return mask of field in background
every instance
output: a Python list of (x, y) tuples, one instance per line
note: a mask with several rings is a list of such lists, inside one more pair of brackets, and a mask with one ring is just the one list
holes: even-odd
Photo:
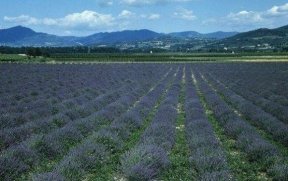
[(288, 180), (288, 63), (283, 62), (271, 63), (214, 63), (205, 63), (161, 64), (157, 63), (141, 64), (59, 64), (55, 65), (43, 64), (0, 64), (0, 180), (104, 180), (203, 180)]
[(51, 61), (51, 59), (42, 57), (29, 57), (23, 54), (24, 55), (12, 54), (0, 54), (0, 63), (14, 62), (21, 63), (25, 63), (42, 62), (46, 62)]
[(52, 63), (50, 62), (59, 63), (67, 62), (82, 63), (86, 63), (88, 62), (95, 63), (116, 62), (133, 62), (137, 63), (146, 62), (215, 62), (238, 61), (288, 61), (288, 54), (284, 53), (271, 53), (267, 54), (263, 53), (243, 53), (239, 54), (207, 53), (182, 54), (178, 53), (154, 54), (119, 54), (116, 53), (112, 54), (52, 54), (48, 57), (29, 57), (21, 55), (16, 55), (0, 54), (0, 62), (43, 62)]

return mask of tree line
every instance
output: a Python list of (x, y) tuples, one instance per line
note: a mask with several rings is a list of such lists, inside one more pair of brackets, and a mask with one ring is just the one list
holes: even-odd
[(110, 47), (92, 47), (94, 48), (86, 47), (16, 47), (0, 46), (0, 53), (5, 54), (25, 54), (28, 56), (35, 57), (40, 56), (49, 57), (52, 55), (50, 54), (69, 53), (120, 53), (120, 50), (116, 48)]

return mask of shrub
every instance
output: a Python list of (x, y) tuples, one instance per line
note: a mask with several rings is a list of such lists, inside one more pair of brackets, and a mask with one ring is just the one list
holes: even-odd
[(11, 157), (16, 158), (20, 160), (28, 166), (33, 166), (33, 165), (38, 163), (39, 161), (39, 157), (35, 151), (36, 150), (34, 150), (30, 148), (26, 145), (22, 144), (15, 146), (9, 149), (8, 156), (8, 157), (13, 158)]
[(166, 168), (169, 164), (168, 158), (166, 152), (161, 148), (157, 146), (153, 145), (141, 145), (137, 146), (133, 149), (125, 153), (121, 159), (121, 168), (123, 172), (129, 180), (150, 180), (159, 174), (162, 169)]
[(14, 180), (17, 178), (19, 178), (19, 174), (20, 175), (29, 169), (29, 166), (27, 165), (17, 158), (11, 157), (2, 157), (1, 155), (0, 160), (0, 180), (8, 180), (6, 181)]
[(236, 145), (242, 149), (247, 153), (250, 160), (253, 161), (262, 161), (266, 163), (270, 163), (273, 159), (278, 153), (276, 148), (275, 147), (258, 136), (252, 133), (248, 134), (247, 132), (238, 136)]
[(192, 155), (189, 160), (190, 160), (191, 163), (196, 169), (200, 175), (205, 173), (206, 172), (211, 172), (224, 170), (228, 168), (227, 164), (226, 159), (222, 151), (209, 148), (205, 148), (203, 149), (197, 149)]
[(117, 151), (121, 148), (123, 147), (123, 142), (116, 133), (111, 131), (111, 130), (103, 128), (100, 131), (93, 135), (93, 142), (102, 144), (106, 146), (111, 152), (112, 153), (116, 152)]
[(272, 176), (273, 178), (273, 180), (282, 181), (288, 180), (288, 165), (284, 163), (280, 164), (277, 164), (273, 166), (273, 167), (268, 170), (268, 174)]
[(53, 172), (49, 172), (40, 174), (34, 176), (32, 180), (35, 181), (65, 181), (65, 178), (61, 175), (59, 173)]
[(108, 153), (105, 145), (100, 144), (96, 144), (90, 141), (86, 141), (85, 143), (78, 146), (74, 149), (66, 156), (63, 159), (57, 166), (54, 171), (60, 173), (66, 178), (69, 180), (80, 180), (83, 175), (88, 171), (92, 169), (96, 168), (100, 166), (106, 162), (108, 158)]
[(201, 176), (199, 180), (202, 181), (231, 181), (233, 180), (232, 176), (229, 171), (225, 170), (220, 170), (222, 171), (209, 172), (205, 173), (202, 175)]

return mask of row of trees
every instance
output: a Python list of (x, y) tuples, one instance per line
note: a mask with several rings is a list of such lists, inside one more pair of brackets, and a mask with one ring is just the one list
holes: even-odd
[(93, 48), (87, 47), (14, 47), (0, 46), (0, 53), (5, 54), (26, 54), (32, 56), (48, 56), (52, 54), (67, 53), (117, 53), (121, 52), (119, 49), (111, 47), (91, 47)]
[(5, 54), (25, 54), (29, 57), (37, 57), (42, 56), (49, 57), (50, 55), (51, 54), (47, 51), (44, 50), (46, 49), (35, 47), (36, 48), (32, 47), (20, 47), (18, 48), (14, 47), (7, 47), (1, 46), (0, 49), (0, 53)]

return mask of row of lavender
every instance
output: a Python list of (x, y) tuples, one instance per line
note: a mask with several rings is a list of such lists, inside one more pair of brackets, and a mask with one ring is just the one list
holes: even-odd
[[(102, 76), (105, 81), (105, 77), (109, 77), (106, 82), (110, 80), (110, 86), (109, 90), (107, 89), (105, 94), (97, 95), (82, 94), (82, 95), (74, 98), (63, 100), (59, 105), (55, 105), (59, 111), (59, 112), (49, 116), (40, 111), (42, 117), (38, 119), (34, 120), (32, 119), (26, 122), (21, 123), (14, 125), (15, 122), (13, 116), (13, 112), (8, 111), (7, 115), (4, 111), (7, 107), (3, 105), (1, 117), (6, 117), (0, 121), (1, 125), (4, 125), (5, 129), (1, 129), (1, 147), (6, 147), (15, 142), (19, 139), (23, 139), (27, 133), (34, 132), (38, 132), (38, 127), (39, 129), (43, 125), (51, 127), (61, 125), (68, 121), (73, 121), (78, 118), (87, 116), (91, 113), (99, 109), (109, 102), (113, 102), (118, 97), (120, 92), (125, 92), (125, 86), (134, 86), (129, 78), (137, 78), (138, 82), (145, 83), (145, 79), (148, 77), (142, 76), (140, 80), (137, 74), (138, 74), (130, 70), (125, 68), (123, 75), (121, 74), (118, 75), (114, 74), (116, 81), (119, 77), (122, 79), (126, 80), (128, 83), (123, 82), (119, 82), (117, 86), (112, 85), (118, 83), (113, 81), (114, 78), (109, 75)], [(29, 107), (29, 112), (32, 112), (38, 114), (39, 109), (43, 110), (51, 108), (49, 104), (42, 104), (42, 107), (36, 103), (37, 110), (34, 106)], [(154, 76), (150, 77), (155, 81), (159, 75)], [(41, 66), (37, 68), (43, 71), (46, 68)], [(38, 72), (38, 77), (45, 76)], [(90, 71), (85, 71), (93, 75), (91, 69)], [(66, 68), (62, 71), (64, 75), (67, 68)], [(102, 87), (109, 87), (109, 86), (104, 86), (108, 83), (102, 83), (105, 85)], [(113, 72), (118, 70), (117, 65), (116, 68)], [(16, 80), (18, 75), (14, 75)], [(42, 88), (42, 85), (38, 85), (38, 87)], [(149, 67), (147, 73), (149, 76)], [(21, 117), (22, 116), (27, 113), (22, 113)], [(124, 87), (120, 84), (124, 83)], [(80, 68), (79, 72), (83, 71)], [(99, 78), (96, 79), (96, 83)], [(97, 87), (101, 87), (101, 83), (100, 85)], [(113, 91), (119, 89), (119, 91)], [(108, 74), (111, 70), (107, 72)], [(134, 70), (137, 72), (139, 70)], [(53, 121), (54, 125), (51, 123)], [(77, 74), (77, 71), (74, 73)], [(50, 124), (45, 123), (49, 122)], [(8, 139), (6, 142), (6, 138)], [(81, 81), (78, 82), (82, 83)], [(90, 85), (93, 86), (94, 84)]]
[(14, 127), (5, 129), (0, 133), (0, 137), (2, 141), (1, 149), (7, 148), (16, 144), (18, 144), (36, 134), (46, 134), (52, 131), (62, 127), (71, 122), (77, 121), (79, 119), (94, 117), (96, 112), (100, 110), (107, 105), (119, 99), (121, 95), (136, 85), (134, 84), (128, 84), (116, 90), (108, 92), (89, 101), (79, 106), (79, 109), (75, 110), (76, 109), (62, 109), (62, 111), (50, 117), (49, 116), (39, 120), (35, 121), (30, 121), (19, 126)]
[(224, 95), (226, 100), (233, 105), (234, 105), (237, 110), (248, 120), (254, 125), (266, 131), (267, 131), (267, 133), (271, 134), (274, 139), (275, 140), (281, 143), (286, 146), (288, 146), (288, 125), (282, 122), (272, 115), (266, 112), (252, 103), (241, 96), (240, 96), (231, 90), (225, 87), (225, 85), (220, 82), (214, 81), (216, 80), (209, 76), (205, 76), (209, 81), (212, 84), (216, 87), (216, 89), (220, 91), (222, 95)]
[(196, 82), (193, 82), (190, 66), (186, 68), (186, 91), (185, 104), (186, 120), (185, 124), (187, 141), (190, 149), (191, 154), (190, 159), (191, 167), (196, 170), (197, 174), (196, 176), (196, 180), (232, 180), (232, 175), (229, 169), (227, 161), (225, 154), (222, 149), (220, 144), (215, 135), (212, 127), (205, 114), (205, 111), (202, 105), (195, 86)]
[[(143, 68), (139, 65), (132, 66), (110, 65), (85, 66), (83, 65), (57, 65), (53, 66), (43, 65), (17, 65), (11, 68), (12, 65), (1, 65), (1, 71), (0, 82), (1, 80), (0, 95), (1, 112), (0, 121), (0, 128), (5, 128), (19, 125), (28, 121), (32, 121), (56, 114), (57, 113), (64, 108), (78, 109), (78, 106), (89, 100), (109, 91), (118, 88), (123, 84), (134, 82), (136, 78), (143, 75), (137, 73), (142, 72), (148, 76), (152, 69), (148, 68)], [(159, 66), (152, 68), (158, 71)], [(156, 77), (152, 76), (151, 78), (155, 79)]]
[(194, 73), (197, 83), (207, 102), (209, 107), (213, 112), (215, 117), (224, 130), (227, 135), (236, 141), (237, 148), (246, 154), (249, 159), (249, 161), (254, 162), (261, 163), (268, 173), (272, 177), (276, 180), (285, 180), (287, 177), (287, 158), (280, 153), (277, 147), (266, 140), (260, 135), (254, 127), (250, 125), (247, 121), (242, 119), (217, 93), (213, 88), (209, 86), (203, 76), (195, 69), (193, 69)]
[(177, 110), (178, 98), (180, 93), (182, 76), (183, 74), (183, 67), (181, 67), (179, 73), (177, 74), (173, 83), (168, 90), (164, 99), (159, 106), (155, 115), (150, 125), (145, 130), (136, 146), (135, 146), (128, 151), (126, 151), (121, 160), (121, 166), (124, 176), (130, 180), (150, 180), (158, 176), (163, 170), (169, 166), (169, 159), (167, 155), (172, 148), (175, 142), (175, 125), (177, 117)]
[(162, 81), (152, 89), (129, 109), (125, 113), (121, 114), (118, 118), (114, 116), (110, 125), (99, 130), (95, 131), (78, 145), (69, 151), (69, 153), (61, 159), (59, 163), (54, 167), (53, 171), (35, 175), (33, 180), (80, 180), (90, 172), (102, 166), (111, 160), (111, 155), (122, 151), (125, 141), (130, 137), (132, 132), (142, 126), (145, 119), (153, 108), (159, 98), (162, 94), (173, 75), (174, 71), (169, 72)]
[[(278, 91), (279, 84), (286, 85), (285, 81), (281, 81), (286, 75), (284, 65), (274, 67), (250, 64), (250, 66), (239, 64), (239, 70), (235, 70), (235, 64), (188, 64), (184, 65), (172, 64), (74, 65), (24, 65), (21, 73), (20, 67), (3, 64), (0, 69), (4, 71), (1, 75), (8, 77), (9, 81), (0, 76), (0, 81), (9, 86), (0, 88), (0, 100), (7, 101), (1, 104), (1, 119), (0, 146), (1, 150), (0, 161), (0, 180), (25, 180), (29, 179), (40, 180), (109, 180), (115, 175), (131, 180), (152, 180), (160, 176), (170, 165), (170, 156), (176, 140), (176, 129), (184, 129), (189, 151), (190, 168), (195, 180), (233, 180), (235, 170), (231, 170), (226, 155), (226, 151), (222, 145), (206, 115), (202, 102), (203, 98), (227, 137), (235, 141), (236, 149), (245, 154), (251, 163), (256, 162), (262, 164), (265, 172), (275, 180), (284, 180), (288, 178), (288, 160), (279, 149), (279, 144), (287, 150), (287, 135), (286, 114), (279, 115), (279, 110), (285, 113), (286, 107), (285, 103), (286, 96), (283, 90)], [(256, 75), (262, 85), (264, 74), (261, 70), (272, 77), (267, 79), (272, 85), (264, 91), (258, 92), (253, 88), (253, 81), (248, 81), (247, 86), (241, 85), (246, 81), (236, 75)], [(185, 126), (175, 128), (179, 113), (179, 100), (185, 90)], [(15, 117), (35, 112), (41, 116), (18, 122)], [(278, 144), (263, 137), (259, 129), (272, 137)], [(24, 91), (18, 90), (22, 86), (26, 86), (28, 80), (32, 82), (33, 86), (30, 91), (27, 85)], [(15, 102), (13, 93), (21, 95), (19, 100)], [(103, 174), (111, 165), (113, 173)], [(128, 141), (135, 139), (135, 133), (140, 135), (132, 144)], [(9, 83), (14, 75), (15, 82)], [(15, 76), (19, 70), (21, 77)], [(41, 93), (31, 94), (31, 90)], [(274, 95), (267, 97), (267, 92)], [(263, 89), (261, 84), (256, 87)], [(284, 100), (279, 102), (280, 96)], [(47, 113), (40, 111), (47, 109)], [(32, 78), (37, 75), (41, 78)], [(54, 84), (58, 85), (50, 89)], [(141, 135), (140, 130), (145, 131)], [(231, 82), (235, 79), (236, 83)]]
[[(244, 98), (250, 101), (254, 104), (258, 106), (266, 112), (269, 113), (281, 121), (286, 124), (288, 124), (288, 106), (283, 105), (280, 103), (274, 102), (274, 101), (264, 97), (257, 93), (250, 90), (244, 86), (238, 84), (234, 84), (232, 87), (227, 80), (223, 80), (223, 83), (227, 86), (231, 88), (236, 93), (240, 95)], [(284, 100), (285, 100), (285, 98), (281, 99)]]
[[(37, 88), (37, 89), (46, 91), (40, 91), (45, 97), (41, 98), (36, 96), (37, 100), (27, 103), (27, 105), (20, 104), (14, 108), (20, 112), (14, 112), (8, 104), (12, 102), (10, 99), (1, 101), (2, 104), (1, 109), (0, 119), (1, 131), (5, 130), (8, 128), (15, 128), (25, 125), (34, 124), (44, 119), (49, 119), (58, 120), (61, 115), (68, 117), (67, 119), (73, 120), (75, 116), (75, 112), (79, 114), (87, 114), (87, 112), (84, 104), (89, 104), (86, 102), (94, 102), (94, 99), (98, 96), (102, 96), (105, 92), (108, 96), (110, 90), (120, 89), (121, 84), (127, 85), (133, 83), (133, 79), (137, 78), (137, 73), (125, 68), (123, 74), (116, 75), (116, 72), (120, 69), (115, 66), (115, 69), (111, 67), (106, 67), (107, 71), (107, 75), (98, 70), (98, 66), (95, 66), (95, 73), (92, 72), (88, 66), (86, 71), (83, 66), (84, 71), (80, 68), (75, 70), (74, 76), (68, 77), (65, 76), (66, 74), (71, 75), (69, 66), (64, 68), (64, 66), (61, 74), (56, 70), (61, 69), (61, 67), (55, 70), (51, 68), (47, 71), (45, 65), (38, 66), (38, 71), (33, 76), (29, 75), (31, 73), (25, 71), (25, 66), (23, 72), (20, 71), (21, 76), (29, 77), (29, 81), (35, 84), (31, 89)], [(55, 74), (55, 76), (51, 78), (51, 82), (43, 83), (38, 83), (37, 78), (38, 77), (42, 78), (47, 76), (45, 72), (49, 72), (48, 77)], [(66, 90), (66, 86), (59, 88), (55, 91), (48, 89), (58, 82), (64, 82), (62, 81), (68, 82)], [(58, 99), (58, 101), (49, 101), (51, 97), (56, 100), (56, 96), (49, 93), (54, 92), (57, 96), (62, 94), (65, 95), (73, 95), (68, 98), (62, 99)], [(74, 95), (73, 91), (69, 89), (71, 83), (74, 88), (75, 90), (84, 88), (86, 90)], [(12, 74), (17, 80), (18, 76), (17, 71), (8, 74), (8, 75)], [(74, 81), (73, 79), (75, 75), (80, 77)], [(17, 82), (14, 87), (18, 87), (18, 84), (23, 85)], [(6, 87), (5, 81), (3, 81), (3, 87)], [(70, 81), (76, 82), (78, 84), (76, 85)], [(17, 93), (11, 93), (11, 97)], [(94, 82), (90, 81), (94, 77)], [(19, 88), (20, 92), (24, 88)], [(23, 81), (24, 85), (27, 81)], [(4, 95), (4, 98), (9, 97)], [(113, 74), (109, 74), (111, 71)], [(7, 76), (3, 76), (4, 79)], [(151, 77), (155, 79), (156, 77)], [(85, 84), (89, 83), (89, 85)]]
[[(104, 67), (95, 67), (95, 73), (88, 69), (83, 69), (86, 67), (79, 67), (79, 69), (70, 66), (64, 67), (39, 65), (35, 66), (26, 66), (20, 67), (16, 66), (12, 68), (8, 65), (1, 66), (3, 76), (0, 77), (2, 83), (0, 96), (1, 108), (0, 127), (1, 129), (20, 125), (29, 121), (35, 121), (55, 114), (64, 109), (72, 108), (77, 109), (77, 106), (111, 89), (119, 87), (130, 73), (125, 72), (121, 75), (109, 74), (111, 72), (117, 71), (119, 68), (116, 67), (114, 71), (111, 71), (115, 68), (106, 67), (108, 74), (104, 75), (99, 69)], [(97, 79), (93, 81), (97, 77), (101, 77), (100, 81)]]
[[(146, 93), (155, 82), (160, 75), (161, 78), (169, 66), (163, 69), (156, 72), (158, 73), (150, 73), (151, 78), (147, 80), (148, 76), (145, 71), (141, 76), (135, 76), (140, 72), (129, 75), (134, 79), (137, 84), (128, 82), (126, 86), (122, 86), (118, 91), (110, 92), (111, 96), (103, 96), (104, 102), (101, 101), (97, 103), (105, 103), (98, 106), (100, 110), (95, 112), (94, 102), (91, 101), (92, 105), (85, 107), (85, 111), (88, 107), (92, 107), (91, 114), (84, 114), (79, 117), (76, 116), (75, 119), (68, 121), (64, 121), (55, 127), (48, 121), (42, 121), (40, 128), (38, 124), (31, 125), (29, 124), (20, 128), (27, 128), (27, 133), (31, 134), (30, 131), (32, 131), (32, 135), (27, 136), (18, 143), (17, 140), (15, 145), (11, 144), (9, 148), (3, 151), (2, 151), (0, 159), (1, 165), (0, 171), (2, 179), (7, 180), (17, 178), (24, 173), (29, 171), (38, 166), (44, 160), (54, 160), (54, 159), (65, 155), (70, 148), (76, 145), (90, 133), (96, 129), (99, 129), (101, 126), (113, 121), (113, 117), (116, 117), (126, 110), (138, 100), (140, 96)], [(6, 135), (1, 133), (1, 142), (5, 138), (9, 139), (14, 136), (14, 134)], [(148, 71), (155, 66), (147, 66)], [(35, 130), (31, 129), (34, 125)], [(62, 121), (61, 117), (58, 121)], [(21, 134), (19, 134), (19, 138), (21, 138)], [(42, 129), (42, 126), (47, 128)], [(75, 111), (76, 115), (79, 114)], [(10, 133), (8, 130), (7, 134)]]
[(220, 81), (244, 98), (250, 101), (254, 104), (258, 106), (265, 111), (271, 114), (275, 117), (287, 124), (288, 124), (288, 101), (287, 82), (286, 80), (288, 77), (286, 72), (287, 66), (286, 64), (280, 64), (281, 69), (278, 64), (269, 64), (265, 66), (260, 70), (259, 65), (251, 65), (250, 70), (245, 67), (245, 69), (241, 69), (242, 63), (237, 67), (227, 64), (229, 65), (218, 66), (218, 70), (209, 66), (203, 66), (202, 73), (206, 73), (213, 77), (217, 77), (217, 81)]
[[(124, 102), (126, 105), (126, 99), (128, 95), (127, 94), (120, 97), (119, 99), (105, 107), (102, 110), (95, 113), (91, 116), (85, 118), (81, 118), (70, 122), (64, 126), (57, 129), (55, 129), (48, 133), (43, 135), (42, 134), (34, 136), (27, 140), (17, 145), (9, 147), (8, 149), (4, 151), (3, 155), (0, 160), (2, 165), (1, 170), (4, 170), (4, 174), (3, 177), (7, 180), (11, 179), (20, 175), (24, 172), (28, 171), (40, 164), (42, 160), (48, 159), (49, 160), (53, 160), (60, 156), (61, 157), (65, 155), (70, 148), (78, 143), (87, 136), (87, 134), (95, 129), (99, 129), (103, 125), (109, 123), (112, 114), (118, 115), (125, 110), (127, 105), (124, 106)], [(136, 96), (131, 95), (131, 100), (135, 101)], [(126, 90), (130, 93), (134, 93), (130, 90)]]
[(234, 64), (229, 63), (225, 64), (207, 64), (203, 66), (204, 70), (210, 72), (219, 79), (229, 81), (229, 85), (235, 85), (239, 84), (243, 88), (250, 90), (259, 95), (273, 102), (280, 104), (284, 106), (288, 106), (288, 95), (287, 91), (288, 87), (287, 78), (288, 80), (287, 69), (287, 63), (278, 63), (280, 62), (272, 63), (238, 63)]

